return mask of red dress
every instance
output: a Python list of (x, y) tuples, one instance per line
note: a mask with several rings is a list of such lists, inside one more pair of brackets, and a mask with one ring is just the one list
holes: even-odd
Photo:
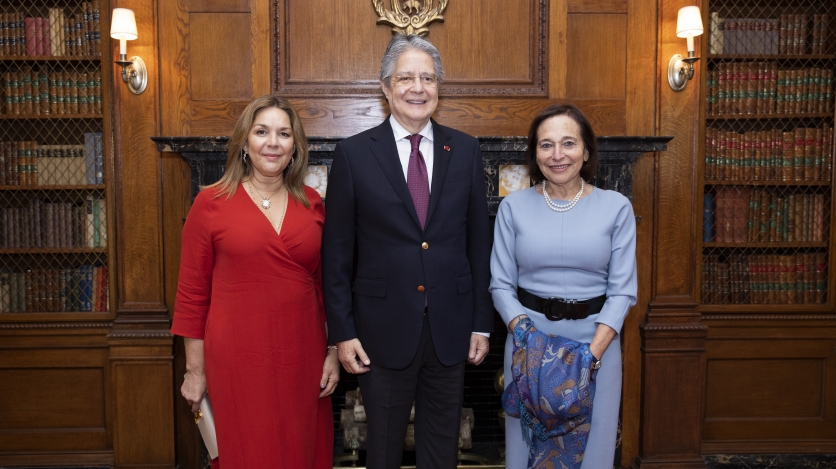
[(330, 398), (319, 399), (321, 374), (326, 352), (325, 318), (321, 297), (320, 251), (324, 209), (320, 196), (312, 189), (305, 187), (310, 209), (290, 197), (280, 236), (240, 184), (233, 198), (214, 197), (214, 189), (208, 189), (199, 193), (188, 215), (182, 234), (182, 250), (177, 297), (171, 332), (178, 335), (204, 340), (205, 371), (216, 423), (219, 459), (225, 469), (286, 468), (290, 469), (331, 468), (333, 452), (333, 421)]

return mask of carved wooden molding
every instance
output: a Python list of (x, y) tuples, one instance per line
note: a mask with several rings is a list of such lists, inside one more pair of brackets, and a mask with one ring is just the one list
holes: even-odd
[(114, 331), (107, 335), (107, 339), (149, 339), (160, 338), (167, 339), (175, 336), (166, 330), (125, 330), (123, 331)]
[(91, 323), (76, 323), (72, 322), (62, 323), (53, 323), (10, 323), (0, 324), (0, 329), (74, 329), (97, 328), (113, 328), (113, 322)]
[[(359, 81), (318, 81), (317, 83), (289, 84), (286, 50), (287, 45), (284, 41), (284, 29), (286, 28), (287, 0), (273, 0), (272, 36), (273, 40), (273, 63), (272, 92), (283, 96), (304, 97), (324, 97), (373, 96), (383, 98), (379, 82), (377, 77)], [(533, 50), (528, 51), (533, 55), (532, 75), (531, 80), (503, 85), (498, 85), (489, 81), (465, 80), (444, 83), (439, 90), (439, 96), (531, 97), (548, 97), (547, 85), (548, 81), (547, 71), (548, 45), (548, 0), (529, 0), (536, 5), (537, 19), (537, 28), (533, 38)]]
[(655, 324), (650, 324), (646, 323), (641, 327), (646, 331), (687, 331), (707, 331), (708, 327), (701, 323), (677, 323)]
[(766, 321), (770, 320), (785, 321), (811, 320), (828, 321), (832, 321), (836, 320), (836, 315), (832, 314), (824, 314), (818, 315), (814, 314), (796, 315), (783, 314), (777, 315), (753, 314), (749, 315), (745, 314), (736, 314), (732, 315), (718, 314), (703, 315), (703, 321), (720, 321), (727, 320), (740, 321), (751, 320)]

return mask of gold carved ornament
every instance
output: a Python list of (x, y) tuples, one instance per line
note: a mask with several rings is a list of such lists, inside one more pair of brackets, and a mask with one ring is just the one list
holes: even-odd
[(383, 0), (371, 0), (378, 16), (377, 24), (385, 23), (392, 26), (393, 34), (416, 34), (423, 37), (427, 36), (429, 32), (427, 25), (434, 21), (443, 21), (443, 14), (450, 0), (439, 0), (438, 5), (433, 9), (434, 0), (390, 0), (394, 11), (386, 10), (383, 5)]

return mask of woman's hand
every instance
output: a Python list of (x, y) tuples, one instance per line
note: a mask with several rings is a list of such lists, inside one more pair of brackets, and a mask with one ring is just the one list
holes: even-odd
[(334, 391), (339, 381), (340, 367), (339, 357), (337, 351), (337, 350), (329, 348), (323, 364), (322, 374), (320, 384), (321, 391), (318, 397), (322, 398), (331, 395)]
[(513, 332), (514, 327), (516, 326), (520, 319), (527, 317), (528, 316), (524, 314), (519, 316), (518, 316), (510, 321), (508, 325), (508, 327), (509, 331)]
[(198, 412), (202, 400), (206, 392), (206, 378), (204, 373), (187, 372), (184, 378), (184, 382), (181, 388), (181, 394), (191, 406), (192, 413)]
[(609, 346), (616, 336), (617, 334), (615, 330), (605, 324), (599, 323), (590, 345), (590, 350), (594, 358), (600, 360), (603, 356)]

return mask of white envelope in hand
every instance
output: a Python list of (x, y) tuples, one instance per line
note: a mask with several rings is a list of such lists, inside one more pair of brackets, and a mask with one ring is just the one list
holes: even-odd
[(195, 413), (195, 419), (202, 437), (211, 459), (218, 458), (218, 450), (216, 432), (213, 412), (210, 400), (208, 395), (205, 395), (200, 404), (199, 412)]

